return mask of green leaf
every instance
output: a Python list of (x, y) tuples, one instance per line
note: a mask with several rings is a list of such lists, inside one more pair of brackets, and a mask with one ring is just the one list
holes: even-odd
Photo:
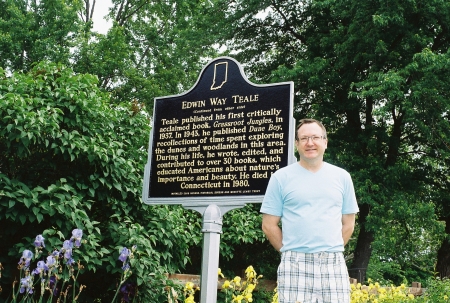
[(22, 214), (20, 216), (19, 214), (19, 219), (22, 225), (24, 225), (26, 221), (26, 216)]
[(32, 205), (33, 201), (31, 198), (24, 198), (23, 200), (26, 207), (28, 208)]
[(122, 191), (122, 187), (121, 184), (114, 182), (113, 185), (117, 190)]

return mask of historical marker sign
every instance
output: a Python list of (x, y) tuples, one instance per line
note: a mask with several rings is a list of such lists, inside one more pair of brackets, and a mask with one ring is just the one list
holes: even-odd
[(247, 80), (239, 63), (228, 57), (220, 57), (208, 63), (201, 73), (197, 82), (191, 90), (180, 95), (155, 98), (153, 125), (150, 137), (148, 162), (145, 169), (143, 199), (146, 204), (175, 204), (192, 205), (216, 203), (225, 204), (237, 199), (245, 203), (261, 202), (269, 179), (272, 173), (295, 160), (293, 150), (294, 125), (293, 120), (293, 83), (289, 82), (265, 85), (256, 85)]

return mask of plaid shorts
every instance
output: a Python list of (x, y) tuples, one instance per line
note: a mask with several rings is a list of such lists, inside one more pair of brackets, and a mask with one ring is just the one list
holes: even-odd
[(325, 252), (315, 253), (302, 253), (290, 251), (285, 251), (282, 255), (280, 264), (278, 268), (278, 285), (279, 303), (350, 303), (350, 286), (348, 273), (343, 253), (339, 252), (329, 253)]

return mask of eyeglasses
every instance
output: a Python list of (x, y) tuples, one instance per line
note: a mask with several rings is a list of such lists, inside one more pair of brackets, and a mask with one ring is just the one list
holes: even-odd
[(313, 143), (319, 142), (319, 140), (326, 138), (323, 136), (310, 136), (308, 137), (302, 137), (298, 139), (302, 144), (306, 144), (307, 143), (309, 139), (311, 139)]

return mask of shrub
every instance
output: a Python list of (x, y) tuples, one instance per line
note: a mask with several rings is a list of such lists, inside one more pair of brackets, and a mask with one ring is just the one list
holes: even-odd
[(137, 243), (136, 257), (141, 258), (131, 278), (139, 290), (139, 296), (147, 302), (158, 302), (163, 292), (157, 293), (153, 289), (162, 289), (163, 273), (177, 271), (188, 262), (187, 249), (200, 233), (192, 230), (196, 219), (179, 207), (156, 206), (151, 208), (140, 201), (144, 166), (147, 160), (148, 135), (150, 131), (148, 116), (140, 111), (140, 106), (134, 102), (116, 105), (110, 104), (110, 95), (98, 89), (97, 77), (86, 74), (76, 74), (71, 69), (52, 63), (42, 62), (26, 73), (19, 72), (9, 75), (0, 68), (0, 220), (2, 228), (0, 246), (0, 262), (4, 266), (2, 281), (2, 297), (11, 292), (12, 282), (19, 273), (15, 267), (17, 251), (23, 251), (37, 231), (42, 231), (42, 236), (48, 239), (47, 247), (53, 249), (61, 246), (65, 235), (75, 228), (82, 229), (85, 235), (80, 257), (85, 271), (90, 272), (79, 277), (87, 287), (82, 293), (86, 300), (111, 299), (114, 294), (116, 282), (114, 276), (120, 269), (116, 268), (117, 252), (122, 245), (129, 247)]

